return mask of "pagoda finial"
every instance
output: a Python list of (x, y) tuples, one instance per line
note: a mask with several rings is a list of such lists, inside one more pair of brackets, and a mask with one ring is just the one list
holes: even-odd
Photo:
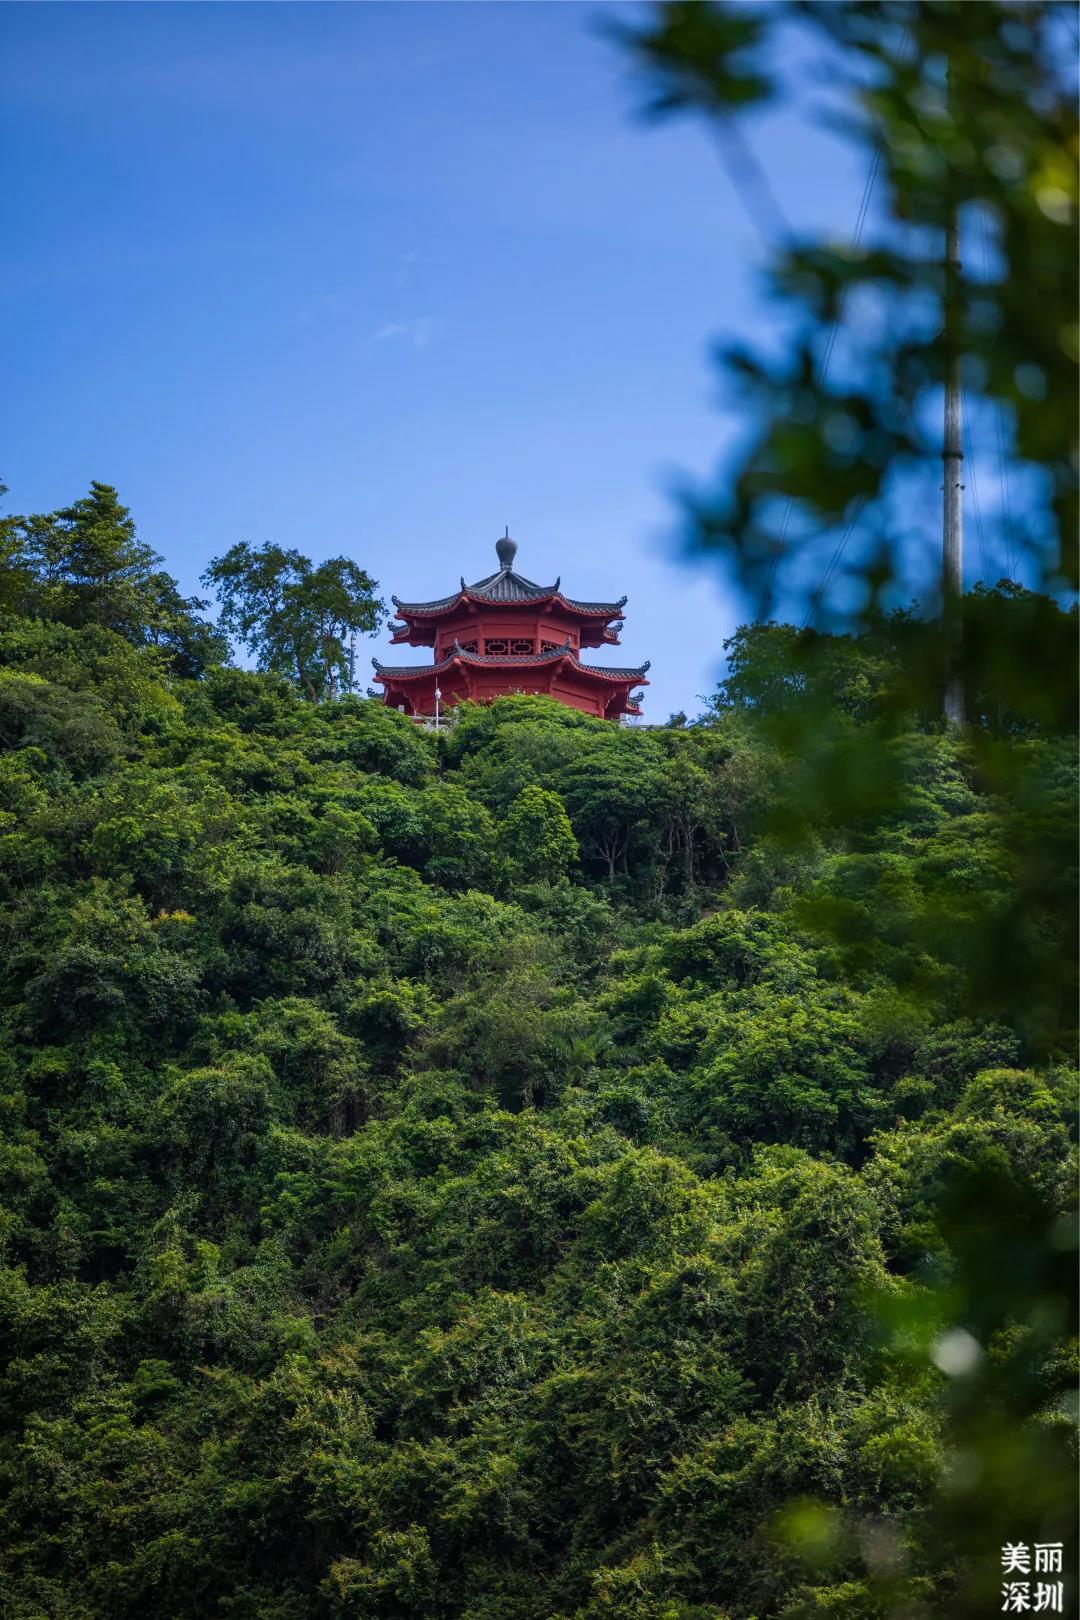
[(496, 550), (501, 569), (507, 571), (511, 570), (517, 551), (517, 544), (509, 535), (508, 524), (503, 535), (496, 543)]

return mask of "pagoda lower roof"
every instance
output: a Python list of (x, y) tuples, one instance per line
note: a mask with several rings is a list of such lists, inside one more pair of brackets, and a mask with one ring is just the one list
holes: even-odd
[(484, 655), (463, 650), (456, 642), (450, 653), (435, 662), (421, 665), (387, 666), (374, 657), (372, 661), (378, 680), (415, 680), (439, 674), (457, 663), (488, 670), (497, 668), (520, 669), (547, 666), (565, 660), (575, 669), (591, 677), (596, 677), (623, 684), (649, 683), (644, 679), (651, 662), (634, 667), (606, 667), (582, 663), (569, 645), (536, 654), (508, 655)]
[[(416, 633), (413, 626), (406, 622), (402, 623), (390, 622), (386, 627), (390, 635), (391, 641), (396, 644), (409, 644)], [(597, 632), (603, 641), (612, 645), (619, 645), (619, 636), (617, 630), (609, 623), (605, 623)], [(563, 599), (557, 597), (549, 600), (553, 600), (557, 603)], [(619, 625), (621, 629), (621, 620)]]

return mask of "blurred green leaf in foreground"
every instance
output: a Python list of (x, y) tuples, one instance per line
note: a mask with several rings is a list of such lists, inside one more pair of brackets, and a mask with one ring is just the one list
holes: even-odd
[[(720, 568), (764, 620), (734, 636), (715, 711), (751, 712), (800, 784), (769, 807), (770, 837), (794, 859), (828, 826), (846, 838), (845, 870), (798, 901), (803, 921), (834, 945), (845, 972), (888, 960), (915, 999), (934, 998), (930, 960), (951, 960), (976, 1016), (1014, 1019), (1038, 1050), (1062, 1056), (1075, 1051), (1076, 617), (1077, 557), (1077, 206), (1076, 9), (1071, 5), (909, 0), (816, 4), (778, 2), (767, 6), (679, 3), (656, 7), (642, 24), (617, 30), (645, 80), (650, 115), (698, 114), (709, 123), (743, 203), (768, 242), (766, 270), (785, 343), (762, 353), (732, 341), (719, 350), (724, 398), (736, 402), (747, 431), (713, 486), (683, 494), (686, 549)], [(972, 1112), (986, 1123), (955, 1128), (926, 1187), (926, 1215), (947, 1238), (948, 1263), (923, 1257), (912, 1290), (876, 1300), (885, 1355), (945, 1372), (949, 1468), (928, 1512), (925, 1535), (958, 1559), (949, 1612), (992, 1613), (1000, 1607), (1000, 1543), (1066, 1540), (1075, 1578), (1074, 1372), (1049, 1345), (1074, 1329), (1075, 1224), (1018, 1186), (1014, 1159), (1023, 1149), (989, 1091)], [(941, 617), (939, 487), (946, 328), (957, 334), (967, 421), (967, 544), (983, 578), (961, 603), (967, 724), (957, 743), (961, 781), (985, 795), (983, 825), (964, 862), (925, 848), (916, 875), (866, 844), (867, 829), (895, 820), (898, 857), (919, 814), (912, 793), (910, 731), (938, 732), (949, 655)], [(794, 60), (821, 99), (824, 62), (830, 83), (821, 115), (865, 150), (868, 182), (850, 246), (790, 233), (754, 151), (754, 115), (793, 90)], [(867, 1542), (879, 1602), (894, 1614), (934, 1605), (882, 1525)], [(842, 1532), (831, 1509), (811, 1498), (777, 1524), (782, 1543), (817, 1571)], [(970, 446), (999, 434), (1001, 502), (980, 506)], [(950, 218), (959, 221), (962, 272), (946, 277), (943, 245)], [(830, 1612), (860, 1614), (865, 1595), (837, 1587)], [(779, 604), (799, 625), (770, 622)], [(822, 1612), (818, 1587), (806, 1612)]]

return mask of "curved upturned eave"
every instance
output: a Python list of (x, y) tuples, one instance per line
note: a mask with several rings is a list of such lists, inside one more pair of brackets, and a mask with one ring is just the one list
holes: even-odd
[(550, 603), (556, 604), (571, 614), (587, 618), (613, 619), (622, 616), (627, 600), (625, 596), (615, 602), (587, 602), (566, 597), (557, 587), (544, 588), (535, 595), (502, 598), (479, 592), (470, 587), (450, 597), (427, 603), (405, 603), (395, 597), (391, 598), (397, 617), (408, 622), (414, 620), (427, 621), (441, 618), (458, 607), (474, 605), (480, 607), (511, 610)]
[(645, 676), (651, 661), (634, 668), (608, 668), (582, 663), (570, 648), (560, 648), (540, 654), (488, 656), (466, 652), (456, 647), (442, 659), (429, 664), (413, 666), (382, 665), (376, 658), (372, 659), (376, 679), (382, 682), (420, 680), (440, 673), (457, 664), (484, 669), (524, 669), (548, 666), (565, 660), (576, 670), (586, 675), (625, 685), (650, 684)]
[[(390, 644), (394, 646), (414, 645), (419, 646), (435, 646), (436, 630), (433, 622), (415, 629), (407, 624), (390, 628)], [(588, 642), (589, 646), (608, 645), (617, 646), (621, 644), (619, 632), (608, 623), (596, 627), (595, 619), (588, 624), (590, 634), (598, 635), (600, 639), (595, 642)], [(584, 635), (586, 627), (583, 623), (581, 630)]]

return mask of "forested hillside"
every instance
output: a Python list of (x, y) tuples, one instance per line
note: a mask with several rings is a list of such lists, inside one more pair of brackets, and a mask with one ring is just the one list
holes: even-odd
[[(726, 680), (697, 724), (624, 730), (534, 698), (468, 710), (438, 739), (368, 698), (313, 699), (302, 678), (231, 667), (221, 640), (139, 543), (113, 492), (100, 485), (67, 512), (5, 525), (0, 642), (0, 866), (3, 902), (2, 1612), (13, 1617), (242, 1617), (246, 1620), (690, 1620), (997, 1612), (1001, 1541), (1069, 1540), (1072, 1120), (1074, 738), (1069, 717), (1014, 708), (1007, 682), (971, 698), (980, 749), (902, 702), (906, 619), (858, 642), (770, 627), (739, 633)], [(1007, 646), (1011, 614), (1068, 647), (1069, 617), (1012, 587), (974, 600), (973, 632)]]

